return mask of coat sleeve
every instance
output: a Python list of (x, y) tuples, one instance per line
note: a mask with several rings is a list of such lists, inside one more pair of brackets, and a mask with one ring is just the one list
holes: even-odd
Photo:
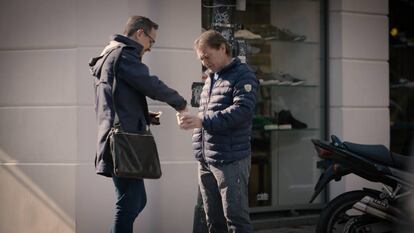
[(258, 86), (257, 78), (252, 74), (241, 79), (235, 84), (233, 92), (233, 104), (225, 109), (220, 111), (215, 112), (212, 114), (204, 115), (202, 120), (203, 128), (209, 131), (213, 131), (224, 130), (240, 126), (242, 124), (252, 120), (254, 113), (256, 101), (256, 93)]
[(127, 50), (122, 53), (118, 65), (117, 73), (117, 77), (118, 77), (140, 92), (142, 94), (152, 99), (167, 103), (168, 104), (178, 111), (179, 110), (183, 110), (186, 106), (187, 102), (177, 91), (169, 87), (157, 77), (149, 74), (149, 70), (147, 66), (141, 62), (138, 56), (134, 54)]

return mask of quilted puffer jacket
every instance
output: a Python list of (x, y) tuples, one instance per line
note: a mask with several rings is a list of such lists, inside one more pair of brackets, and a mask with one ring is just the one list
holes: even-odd
[(251, 145), (250, 141), (251, 137), (252, 120), (255, 108), (256, 98), (256, 92), (259, 84), (253, 71), (245, 64), (240, 62), (239, 58), (235, 58), (232, 62), (217, 73), (218, 77), (211, 87), (211, 85), (214, 73), (207, 79), (202, 90), (199, 111), (199, 116), (202, 120), (203, 127), (194, 130), (192, 139), (193, 151), (197, 160), (213, 164), (219, 164), (228, 163), (248, 157), (251, 153)]

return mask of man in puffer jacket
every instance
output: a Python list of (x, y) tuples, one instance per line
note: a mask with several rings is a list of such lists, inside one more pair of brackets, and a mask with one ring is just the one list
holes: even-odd
[(193, 138), (193, 146), (194, 154), (199, 163), (199, 184), (207, 219), (207, 224), (210, 232), (230, 232), (239, 233), (252, 232), (252, 228), (248, 210), (248, 185), (251, 163), (251, 151), (250, 138), (256, 99), (256, 91), (258, 87), (258, 82), (252, 70), (237, 58), (232, 58), (229, 44), (221, 34), (213, 30), (209, 30), (201, 35), (195, 42), (195, 49), (198, 57), (203, 65), (208, 68), (211, 73), (203, 88), (198, 116), (182, 114), (180, 118), (180, 127), (184, 129), (194, 129)]

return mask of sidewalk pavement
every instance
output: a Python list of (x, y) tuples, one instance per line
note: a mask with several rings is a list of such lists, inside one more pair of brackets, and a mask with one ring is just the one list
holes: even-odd
[(278, 217), (257, 219), (253, 219), (252, 223), (254, 228), (254, 233), (315, 233), (316, 224), (319, 218), (319, 214), (310, 214), (308, 215), (297, 216), (283, 217)]
[(255, 233), (315, 233), (315, 225), (306, 225), (304, 226), (286, 227), (277, 228), (269, 229), (257, 230), (253, 232)]

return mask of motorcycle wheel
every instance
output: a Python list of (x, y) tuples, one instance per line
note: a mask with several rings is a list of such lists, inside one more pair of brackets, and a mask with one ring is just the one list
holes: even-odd
[[(371, 233), (372, 231), (371, 227), (366, 227), (372, 225), (370, 224), (375, 224), (379, 222), (379, 220), (371, 216), (363, 215), (359, 216), (358, 216), (350, 218), (347, 222), (344, 228), (343, 233)], [(380, 231), (383, 232), (391, 232), (389, 231)], [(384, 225), (383, 228), (384, 230)]]
[(334, 233), (343, 232), (346, 224), (351, 218), (350, 216), (346, 215), (346, 211), (352, 208), (353, 205), (364, 197), (368, 195), (368, 196), (372, 196), (373, 194), (363, 190), (358, 190), (356, 191), (352, 191), (344, 193), (338, 196), (328, 203), (326, 207), (322, 211), (318, 222), (316, 226), (316, 232), (321, 233)]

